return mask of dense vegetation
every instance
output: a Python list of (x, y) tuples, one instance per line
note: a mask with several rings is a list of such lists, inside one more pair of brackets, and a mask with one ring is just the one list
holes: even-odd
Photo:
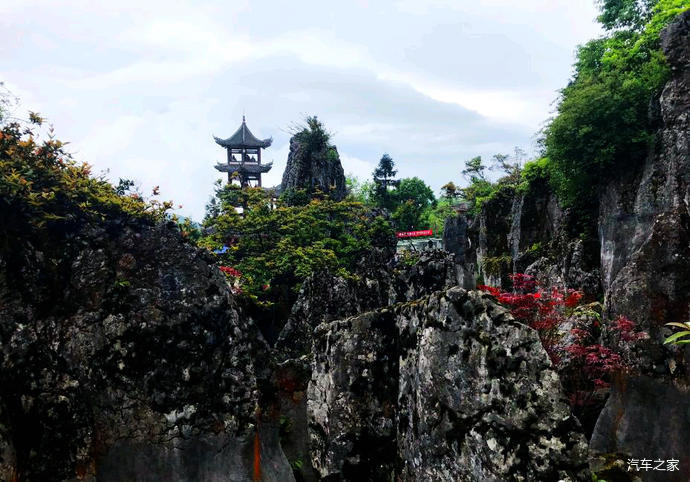
[(468, 181), (467, 187), (456, 191), (467, 204), (471, 213), (478, 213), (483, 203), (508, 191), (529, 189), (547, 179), (563, 206), (571, 210), (572, 233), (586, 239), (595, 238), (593, 231), (597, 214), (598, 190), (621, 172), (639, 166), (654, 144), (655, 120), (650, 114), (650, 103), (656, 99), (669, 75), (669, 70), (660, 47), (660, 31), (678, 14), (690, 8), (687, 0), (600, 0), (599, 5), (601, 14), (598, 19), (606, 31), (605, 35), (579, 47), (571, 81), (561, 92), (556, 113), (542, 133), (543, 152), (538, 160), (526, 163), (521, 170), (518, 157), (494, 156), (493, 166), (505, 171), (505, 176), (493, 183), (485, 176), (488, 168), (479, 157), (467, 161), (462, 173)]
[[(258, 310), (257, 319), (267, 323), (267, 327), (275, 326), (274, 321), (285, 320), (303, 281), (312, 273), (326, 270), (347, 278), (356, 276), (357, 265), (367, 254), (378, 247), (389, 249), (395, 245), (393, 227), (385, 214), (351, 196), (339, 202), (319, 190), (291, 189), (285, 192), (277, 199), (272, 191), (217, 182), (215, 197), (207, 206), (207, 213), (203, 224), (204, 234), (198, 243), (217, 252), (221, 269), (225, 273), (232, 290), (246, 300), (252, 309)], [(306, 156), (322, 151), (331, 137), (320, 122), (308, 122), (295, 136)]]
[(97, 223), (114, 217), (155, 222), (164, 219), (167, 211), (173, 206), (171, 202), (145, 201), (140, 194), (126, 192), (126, 187), (119, 190), (102, 178), (92, 177), (89, 164), (75, 162), (65, 150), (62, 142), (53, 138), (51, 129), (46, 141), (38, 141), (36, 135), (43, 121), (37, 114), (31, 114), (29, 126), (23, 126), (16, 122), (5, 124), (0, 131), (0, 249), (6, 252), (14, 252), (12, 244), (21, 239), (32, 239), (44, 241), (63, 237), (89, 223)]
[[(307, 204), (289, 205), (280, 199), (275, 202), (270, 193), (260, 188), (240, 188), (235, 185), (218, 185), (216, 211), (209, 214), (203, 223), (209, 233), (199, 242), (213, 249), (228, 247), (220, 256), (223, 264), (234, 268), (238, 277), (237, 289), (267, 301), (287, 288), (297, 290), (300, 282), (313, 272), (326, 269), (345, 276), (351, 275), (357, 262), (370, 247), (390, 245), (392, 229), (388, 221), (359, 202), (349, 199), (337, 202), (324, 195), (315, 195)], [(236, 210), (238, 203), (245, 206), (242, 213)]]
[(565, 206), (573, 206), (586, 221), (596, 208), (593, 193), (623, 170), (639, 165), (646, 155), (654, 140), (654, 119), (649, 116), (650, 104), (658, 95), (669, 75), (669, 70), (660, 47), (660, 32), (676, 15), (689, 8), (687, 0), (602, 0), (600, 4), (601, 13), (599, 20), (607, 31), (605, 36), (593, 40), (579, 47), (572, 80), (561, 92), (561, 97), (556, 114), (544, 131), (543, 140), (546, 157), (550, 160), (552, 182)]
[(454, 196), (445, 195), (437, 199), (432, 190), (423, 180), (418, 177), (396, 179), (397, 171), (393, 160), (388, 154), (384, 154), (375, 170), (371, 181), (360, 183), (358, 179), (350, 177), (347, 182), (351, 198), (359, 201), (368, 206), (381, 208), (389, 211), (396, 229), (402, 231), (421, 229), (432, 229), (435, 235), (442, 234), (444, 221), (453, 211), (453, 207), (456, 203)]

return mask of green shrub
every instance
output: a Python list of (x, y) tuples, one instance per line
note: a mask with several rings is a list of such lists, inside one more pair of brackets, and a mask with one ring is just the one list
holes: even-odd
[[(92, 177), (89, 164), (75, 162), (64, 149), (64, 144), (52, 137), (42, 143), (36, 139), (33, 127), (24, 127), (17, 123), (9, 123), (0, 129), (0, 249), (6, 249), (18, 239), (53, 240), (90, 223), (98, 223), (115, 217), (120, 220), (135, 219), (153, 223), (167, 218), (167, 212), (172, 206), (172, 202), (146, 201), (138, 194), (121, 192), (104, 179)], [(41, 118), (34, 114), (31, 119), (36, 124), (41, 124)]]

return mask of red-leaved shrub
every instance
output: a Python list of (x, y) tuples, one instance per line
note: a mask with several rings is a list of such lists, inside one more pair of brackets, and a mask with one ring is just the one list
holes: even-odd
[(556, 288), (546, 289), (540, 286), (534, 277), (524, 274), (511, 275), (513, 286), (512, 292), (500, 288), (482, 285), (477, 288), (494, 296), (498, 302), (509, 308), (513, 317), (538, 331), (541, 342), (555, 367), (561, 374), (573, 405), (584, 405), (590, 402), (596, 392), (609, 387), (614, 374), (631, 370), (634, 363), (617, 351), (600, 343), (602, 331), (607, 330), (624, 342), (631, 343), (647, 337), (646, 333), (637, 331), (633, 322), (622, 315), (606, 326), (602, 326), (599, 315), (594, 312), (580, 311), (578, 321), (587, 320), (590, 326), (578, 325), (571, 321), (574, 313), (581, 303), (583, 296), (582, 292), (570, 289), (560, 290)]

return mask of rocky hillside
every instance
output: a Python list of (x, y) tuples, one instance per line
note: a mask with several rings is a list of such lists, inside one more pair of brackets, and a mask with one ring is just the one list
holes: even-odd
[[(562, 208), (547, 183), (493, 198), (474, 219), (462, 215), (449, 220), (445, 230), (446, 250), (396, 256), (392, 234), (351, 264), (353, 269), (319, 270), (304, 279), (268, 344), (260, 328), (264, 311), (247, 311), (248, 303), (208, 250), (193, 246), (179, 225), (133, 196), (126, 196), (67, 161), (54, 142), (39, 146), (16, 126), (3, 129), (0, 140), (3, 175), (0, 182), (0, 480), (164, 481), (297, 480), (590, 481), (594, 471), (606, 480), (687, 480), (690, 469), (687, 348), (663, 346), (667, 320), (687, 320), (690, 305), (690, 178), (690, 40), (690, 13), (683, 14), (663, 34), (663, 49), (672, 69), (670, 80), (650, 110), (658, 126), (658, 142), (641, 170), (632, 169), (601, 192), (595, 240), (580, 238), (567, 229), (574, 213)], [(594, 414), (591, 426), (577, 417), (568, 398), (569, 372), (559, 372), (538, 332), (497, 304), (494, 297), (474, 289), (478, 280), (501, 286), (513, 272), (530, 272), (545, 285), (582, 289), (590, 304), (569, 314), (566, 337), (586, 321), (607, 324), (620, 314), (633, 320), (649, 335), (634, 356), (640, 372), (623, 374)], [(283, 186), (297, 191), (321, 188), (337, 199), (344, 194), (342, 167), (327, 137), (311, 138), (308, 130), (291, 151)], [(627, 458), (679, 459), (680, 472), (635, 474), (626, 470)], [(619, 343), (600, 329), (595, 343), (605, 349)], [(318, 157), (299, 150), (313, 141)], [(345, 230), (341, 240), (348, 249), (354, 236)], [(362, 214), (360, 222), (371, 225), (373, 217)]]
[[(638, 356), (644, 378), (616, 387), (596, 426), (590, 448), (593, 454), (600, 457), (599, 468), (617, 465), (625, 468), (624, 460), (640, 454), (675, 454), (686, 467), (690, 467), (686, 409), (689, 373), (687, 349), (662, 344), (671, 331), (664, 322), (688, 320), (690, 313), (690, 118), (690, 15), (686, 11), (662, 33), (662, 47), (671, 69), (671, 77), (658, 99), (652, 101), (649, 115), (658, 127), (655, 146), (641, 167), (632, 166), (621, 176), (606, 185), (597, 199), (599, 215), (593, 230), (599, 237), (593, 240), (581, 239), (567, 230), (575, 213), (562, 209), (547, 183), (534, 183), (529, 191), (490, 200), (475, 219), (462, 216), (449, 220), (446, 230), (446, 247), (456, 254), (464, 272), (472, 274), (466, 282), (469, 287), (478, 279), (494, 285), (506, 284), (510, 273), (535, 274), (546, 286), (565, 286), (584, 291), (589, 298), (603, 300), (605, 319), (612, 320), (623, 314), (651, 336), (647, 345)], [(670, 480), (665, 473), (659, 480)]]
[[(0, 480), (139, 480), (252, 479), (254, 440), (261, 444), (264, 429), (257, 421), (256, 409), (261, 405), (258, 381), (264, 347), (251, 321), (239, 316), (220, 272), (209, 264), (208, 256), (183, 241), (175, 224), (121, 223), (115, 220), (99, 226), (89, 226), (71, 233), (67, 239), (25, 246), (19, 261), (0, 256), (0, 278), (3, 282), (0, 334), (2, 347), (0, 395)], [(289, 469), (283, 455), (265, 450), (262, 460)]]

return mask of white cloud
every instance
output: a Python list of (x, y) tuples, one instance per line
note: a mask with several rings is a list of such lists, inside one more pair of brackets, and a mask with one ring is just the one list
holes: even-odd
[(557, 90), (567, 84), (574, 46), (597, 34), (595, 3), (560, 0), (479, 0), (471, 3), (454, 0), (391, 0), (324, 3), (313, 0), (289, 3), (272, 0), (235, 0), (231, 2), (149, 1), (92, 2), (87, 0), (26, 0), (0, 3), (0, 77), (22, 100), (25, 107), (45, 114), (80, 158), (94, 164), (95, 170), (109, 170), (111, 178), (125, 177), (138, 179), (145, 190), (160, 184), (163, 198), (170, 197), (185, 205), (184, 213), (200, 218), (214, 179), (220, 177), (212, 165), (224, 155), (210, 135), (231, 135), (246, 110), (250, 126), (258, 136), (276, 138), (264, 157), (275, 162), (263, 185), (279, 184), (288, 154), (288, 126), (306, 114), (319, 114), (333, 134), (346, 172), (368, 179), (382, 153), (389, 150), (403, 175), (420, 175), (435, 188), (456, 177), (464, 158), (509, 151), (515, 144), (527, 147), (549, 111)]
[(370, 178), (376, 166), (374, 163), (364, 160), (358, 158), (341, 152), (340, 157), (343, 168), (346, 175), (353, 175), (359, 179), (364, 180)]

